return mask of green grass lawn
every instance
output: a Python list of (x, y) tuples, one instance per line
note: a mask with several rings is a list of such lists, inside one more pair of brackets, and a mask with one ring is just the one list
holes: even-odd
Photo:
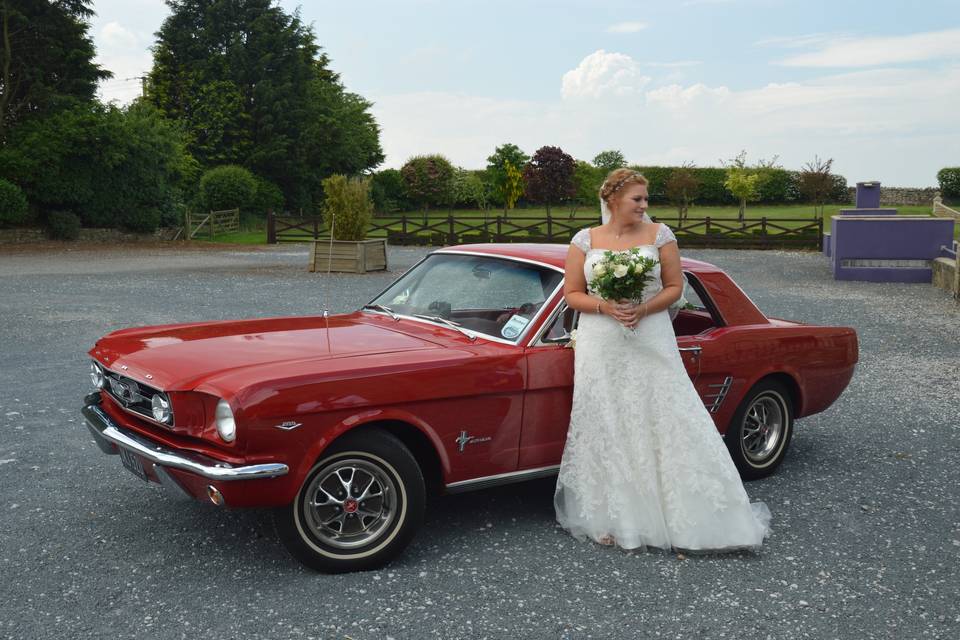
[[(455, 231), (460, 232), (468, 231), (486, 218), (490, 229), (494, 231), (497, 217), (521, 225), (537, 225), (545, 233), (546, 208), (525, 208), (511, 210), (505, 217), (502, 209), (480, 210), (433, 210), (428, 212), (428, 223), (437, 225), (435, 232), (446, 232), (448, 227), (445, 222), (451, 214), (455, 220)], [(779, 220), (792, 220), (782, 226), (790, 227), (803, 225), (815, 220), (813, 207), (809, 205), (757, 206), (747, 206), (746, 214), (747, 222), (757, 222), (763, 217), (774, 223)], [(591, 208), (552, 207), (551, 212), (554, 222), (575, 218), (577, 227), (589, 226), (592, 220), (599, 217), (598, 211)], [(702, 206), (689, 209), (688, 218), (709, 218), (720, 221), (737, 221), (738, 207), (726, 206)], [(266, 229), (244, 231), (216, 236), (215, 242), (242, 244), (266, 244)], [(415, 211), (385, 216), (378, 216), (373, 220), (374, 224), (398, 223), (404, 214), (411, 225), (419, 225), (423, 219), (422, 212)], [(648, 213), (676, 227), (677, 209), (663, 206), (651, 208)], [(927, 206), (897, 206), (898, 214), (931, 216), (931, 208)], [(824, 208), (824, 231), (830, 231), (831, 216), (838, 214), (840, 209), (853, 207), (851, 205), (829, 205)], [(374, 232), (370, 237), (381, 237), (385, 235), (382, 231)], [(956, 225), (955, 236), (960, 238), (960, 225)], [(304, 236), (305, 241), (311, 238)]]

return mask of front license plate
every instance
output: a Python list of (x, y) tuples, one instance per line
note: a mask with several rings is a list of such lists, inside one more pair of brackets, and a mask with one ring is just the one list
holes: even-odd
[(119, 447), (119, 453), (124, 467), (133, 473), (141, 479), (147, 482), (147, 477), (140, 458), (133, 453), (123, 447)]

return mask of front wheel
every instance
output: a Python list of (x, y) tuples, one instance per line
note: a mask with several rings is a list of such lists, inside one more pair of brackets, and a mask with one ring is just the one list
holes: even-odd
[(291, 554), (307, 566), (326, 573), (340, 573), (378, 568), (393, 559), (407, 546), (422, 522), (425, 506), (425, 485), (422, 473), (414, 457), (399, 439), (384, 431), (366, 431), (345, 436), (312, 467), (292, 504), (275, 510), (275, 523), (280, 539)]
[(771, 475), (782, 462), (786, 454), (793, 430), (793, 408), (790, 394), (782, 384), (773, 380), (762, 380), (749, 391), (736, 411), (724, 437), (725, 443), (735, 464), (744, 480), (757, 479)]

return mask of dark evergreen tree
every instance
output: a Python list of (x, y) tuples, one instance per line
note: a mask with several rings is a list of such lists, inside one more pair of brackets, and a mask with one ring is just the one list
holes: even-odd
[(91, 0), (0, 0), (0, 141), (6, 141), (10, 131), (29, 118), (42, 117), (73, 104), (92, 101), (99, 81), (112, 75), (93, 63), (95, 48), (89, 35), (87, 19), (93, 15)]
[(322, 197), (321, 179), (334, 172), (356, 174), (378, 165), (383, 159), (377, 124), (368, 111), (371, 103), (345, 90), (337, 74), (328, 69), (329, 59), (321, 51), (310, 28), (302, 23), (298, 13), (288, 14), (272, 0), (166, 0), (172, 12), (159, 30), (147, 95), (167, 116), (181, 121), (190, 136), (190, 150), (204, 168), (222, 164), (239, 164), (279, 185), (292, 209), (312, 209)]

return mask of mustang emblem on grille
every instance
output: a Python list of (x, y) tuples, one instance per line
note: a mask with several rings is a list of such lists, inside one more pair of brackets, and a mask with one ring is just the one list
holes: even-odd
[(125, 403), (132, 403), (137, 401), (140, 397), (138, 388), (135, 382), (109, 378), (110, 386), (113, 393), (116, 397)]

